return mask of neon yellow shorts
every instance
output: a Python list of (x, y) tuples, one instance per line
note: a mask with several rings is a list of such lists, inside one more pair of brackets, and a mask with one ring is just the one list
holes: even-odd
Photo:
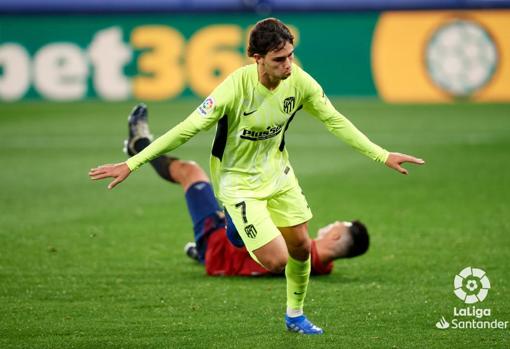
[(287, 227), (294, 226), (309, 221), (313, 216), (305, 197), (298, 184), (290, 189), (265, 200), (252, 198), (242, 199), (235, 203), (224, 203), (225, 208), (237, 229), (249, 253), (263, 246), (278, 236), (280, 232), (277, 227)]

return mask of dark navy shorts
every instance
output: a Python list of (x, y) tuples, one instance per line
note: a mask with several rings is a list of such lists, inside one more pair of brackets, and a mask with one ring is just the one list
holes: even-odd
[(228, 214), (226, 219), (222, 210), (216, 201), (212, 187), (209, 182), (197, 182), (188, 188), (185, 195), (188, 208), (193, 224), (194, 236), (199, 259), (203, 264), (205, 257), (205, 253), (207, 246), (208, 237), (215, 231), (221, 228), (227, 228), (227, 235), (229, 239), (236, 247), (240, 247), (244, 245), (239, 235)]

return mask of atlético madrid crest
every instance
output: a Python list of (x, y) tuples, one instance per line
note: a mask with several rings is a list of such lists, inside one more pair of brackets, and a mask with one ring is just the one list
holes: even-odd
[(245, 232), (249, 238), (255, 238), (257, 235), (257, 231), (253, 225), (251, 224), (244, 228)]
[(295, 97), (287, 97), (283, 102), (283, 108), (285, 113), (289, 113), (294, 109), (295, 103)]

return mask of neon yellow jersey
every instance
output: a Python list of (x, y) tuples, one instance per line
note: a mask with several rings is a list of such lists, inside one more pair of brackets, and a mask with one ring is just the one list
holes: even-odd
[(298, 66), (293, 65), (292, 74), (280, 83), (276, 89), (269, 90), (259, 82), (256, 63), (238, 69), (225, 79), (200, 106), (183, 121), (155, 141), (140, 153), (127, 160), (127, 164), (132, 171), (150, 160), (181, 145), (201, 130), (208, 129), (213, 125), (217, 124), (216, 136), (213, 144), (210, 164), (213, 187), (220, 202), (229, 202), (238, 198), (267, 198), (297, 183), (288, 159), (288, 155), (285, 145), (285, 132), (298, 111), (302, 108), (323, 122), (331, 133), (372, 159), (384, 163), (388, 156), (388, 152), (373, 143), (348, 120), (334, 108), (318, 83)]

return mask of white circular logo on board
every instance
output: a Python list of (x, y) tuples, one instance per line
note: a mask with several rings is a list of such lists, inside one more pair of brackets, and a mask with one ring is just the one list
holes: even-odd
[(427, 45), (425, 54), (426, 68), (433, 83), (446, 92), (457, 97), (466, 97), (482, 88), (490, 81), (496, 70), (498, 62), (498, 53), (496, 45), (489, 33), (478, 23), (470, 20), (456, 19), (441, 26), (433, 33)]

